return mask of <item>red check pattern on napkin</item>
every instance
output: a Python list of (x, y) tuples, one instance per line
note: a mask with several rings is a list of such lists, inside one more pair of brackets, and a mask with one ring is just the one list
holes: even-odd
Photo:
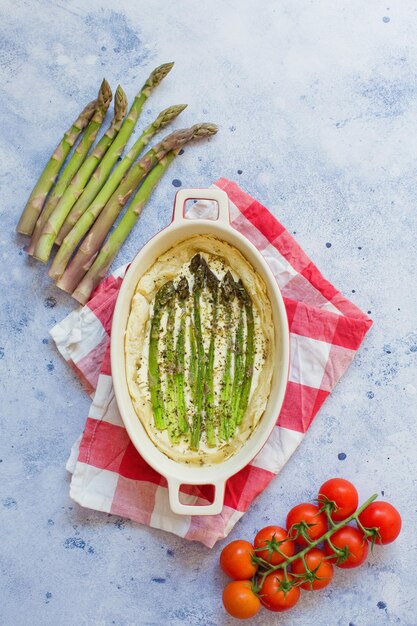
[[(110, 369), (109, 340), (113, 310), (126, 267), (109, 276), (97, 289), (86, 306), (73, 312), (50, 331), (57, 347), (93, 398), (83, 434), (73, 447), (67, 467), (72, 474), (70, 496), (82, 506), (129, 518), (137, 522), (175, 533), (189, 540), (197, 540), (210, 547), (228, 534), (253, 501), (281, 469), (300, 443), (321, 406), (351, 362), (372, 321), (326, 280), (289, 233), (266, 208), (229, 180), (221, 179), (214, 184), (227, 192), (230, 202), (231, 225), (250, 240), (262, 254), (272, 270), (284, 298), (290, 327), (291, 361), (288, 386), (283, 406), (273, 431), (264, 447), (250, 464), (228, 480), (222, 513), (215, 516), (180, 516), (172, 513), (169, 506), (166, 481), (143, 460), (132, 444), (123, 425), (115, 400)], [(210, 499), (210, 487), (184, 487), (186, 502), (206, 504)], [(194, 216), (207, 217), (212, 209), (211, 204), (197, 203), (193, 208)]]

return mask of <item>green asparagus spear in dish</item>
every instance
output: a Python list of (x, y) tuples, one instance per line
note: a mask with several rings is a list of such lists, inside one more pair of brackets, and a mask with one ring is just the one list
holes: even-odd
[(214, 388), (214, 368), (215, 340), (217, 329), (219, 279), (207, 266), (206, 275), (206, 285), (211, 297), (211, 316), (210, 341), (207, 361), (205, 373), (205, 427), (207, 442), (209, 446), (216, 446), (215, 425)]
[(220, 413), (219, 426), (219, 439), (226, 440), (235, 432), (230, 423), (231, 413), (232, 382), (232, 364), (233, 342), (232, 328), (233, 314), (233, 303), (235, 296), (235, 283), (231, 272), (227, 271), (223, 278), (220, 287), (220, 300), (225, 312), (225, 316), (226, 350), (222, 385), (219, 408)]
[(239, 316), (234, 345), (234, 371), (232, 391), (231, 419), (232, 429), (238, 424), (239, 418), (239, 410), (242, 387), (244, 379), (244, 326), (245, 322), (244, 317), (244, 307), (240, 306)]
[(185, 355), (186, 333), (186, 309), (189, 296), (189, 287), (187, 279), (184, 275), (179, 281), (176, 288), (178, 301), (180, 308), (180, 323), (177, 338), (175, 353), (175, 373), (176, 395), (177, 406), (178, 426), (181, 433), (185, 433), (188, 429), (188, 422), (186, 416), (185, 391)]
[(205, 362), (205, 357), (202, 330), (200, 300), (205, 281), (207, 265), (206, 261), (198, 254), (191, 259), (190, 268), (194, 276), (193, 293), (193, 317), (192, 321), (194, 328), (194, 335), (196, 359), (196, 378), (194, 388), (194, 409), (193, 422), (190, 447), (195, 450), (198, 450), (201, 436), (204, 384)]
[(153, 315), (151, 323), (149, 349), (148, 370), (148, 380), (156, 429), (164, 430), (167, 426), (161, 378), (159, 346), (159, 341), (161, 329), (161, 321), (163, 313), (168, 304), (172, 301), (175, 296), (175, 288), (173, 282), (169, 281), (160, 288), (155, 297)]
[(239, 402), (239, 408), (237, 416), (237, 426), (241, 423), (248, 405), (249, 398), (253, 375), (254, 358), (255, 354), (254, 333), (254, 318), (251, 298), (247, 292), (241, 280), (239, 280), (236, 290), (239, 298), (245, 308), (246, 320), (246, 345), (245, 352), (244, 375)]
[(197, 395), (197, 361), (198, 359), (194, 326), (193, 316), (191, 316), (189, 327), (190, 356), (189, 374), (189, 378), (191, 390), (194, 406)]
[(175, 359), (174, 338), (176, 310), (175, 307), (176, 289), (167, 303), (168, 314), (165, 337), (165, 343), (164, 362), (166, 377), (166, 386), (165, 400), (166, 418), (168, 433), (171, 442), (175, 443), (179, 441), (180, 431), (177, 414), (176, 399)]

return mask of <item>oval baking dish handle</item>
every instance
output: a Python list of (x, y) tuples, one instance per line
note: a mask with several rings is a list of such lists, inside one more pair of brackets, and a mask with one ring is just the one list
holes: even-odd
[(229, 214), (229, 198), (225, 191), (214, 187), (212, 188), (201, 189), (195, 188), (185, 188), (177, 192), (175, 197), (172, 222), (181, 222), (186, 220), (185, 213), (185, 204), (187, 200), (212, 200), (217, 202), (218, 206), (218, 212), (217, 221), (224, 224), (229, 225), (230, 221)]
[(174, 478), (170, 477), (166, 479), (168, 483), (169, 501), (170, 507), (173, 512), (180, 515), (215, 515), (221, 513), (224, 501), (225, 482), (220, 482), (213, 484), (215, 490), (213, 503), (206, 505), (190, 505), (181, 503), (179, 499), (179, 492), (181, 484), (187, 484)]

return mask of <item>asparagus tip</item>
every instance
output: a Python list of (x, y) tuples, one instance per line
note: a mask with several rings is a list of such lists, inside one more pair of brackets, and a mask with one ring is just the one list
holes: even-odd
[(155, 306), (164, 306), (174, 297), (176, 292), (175, 289), (174, 284), (172, 280), (170, 280), (161, 287), (158, 291), (155, 297)]
[(207, 286), (212, 293), (215, 294), (217, 293), (218, 286), (220, 282), (218, 278), (208, 266), (207, 265), (206, 272), (206, 282)]
[(190, 263), (190, 269), (192, 273), (195, 273), (198, 268), (200, 265), (202, 260), (200, 254), (195, 254)]
[(235, 287), (235, 282), (232, 275), (229, 269), (224, 276), (221, 285), (221, 291), (224, 301), (230, 301), (234, 296), (236, 292)]
[(194, 289), (202, 289), (206, 275), (208, 268), (207, 264), (204, 258), (200, 254), (196, 254), (192, 259), (190, 265), (190, 269), (194, 276)]
[(169, 62), (171, 63), (166, 63), (159, 66), (152, 71), (147, 80), (144, 86), (145, 88), (147, 87), (151, 89), (157, 86), (165, 77), (171, 70), (175, 62)]
[(128, 102), (127, 97), (121, 85), (118, 85), (115, 93), (114, 106), (115, 116), (120, 118), (124, 116), (127, 110)]
[(104, 104), (109, 104), (112, 98), (112, 91), (110, 86), (108, 82), (104, 77), (103, 80), (100, 86), (100, 87), (97, 99), (97, 106), (98, 108)]
[(213, 123), (199, 123), (201, 124), (196, 124), (191, 127), (191, 129), (193, 132), (193, 138), (200, 137), (208, 137), (214, 135), (218, 132), (218, 126)]
[(177, 117), (188, 105), (186, 104), (180, 104), (178, 105), (174, 105), (165, 109), (161, 112), (153, 123), (152, 126), (157, 129), (162, 128)]
[(189, 294), (189, 285), (186, 277), (182, 276), (179, 281), (176, 289), (178, 296), (180, 300), (185, 300), (188, 298)]
[(241, 279), (238, 279), (240, 280), (236, 283), (235, 284), (235, 291), (236, 295), (241, 302), (246, 306), (250, 304), (250, 297)]

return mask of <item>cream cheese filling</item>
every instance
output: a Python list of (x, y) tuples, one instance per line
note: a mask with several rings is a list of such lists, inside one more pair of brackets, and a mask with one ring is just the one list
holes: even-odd
[[(155, 445), (169, 457), (185, 463), (210, 464), (221, 462), (236, 452), (250, 436), (263, 414), (270, 390), (275, 346), (271, 307), (263, 281), (237, 249), (211, 236), (196, 236), (182, 242), (158, 258), (139, 281), (132, 302), (125, 340), (127, 380), (135, 411)], [(198, 253), (202, 256), (219, 279), (229, 270), (236, 281), (241, 279), (252, 300), (254, 319), (254, 366), (248, 405), (241, 424), (233, 438), (226, 442), (220, 442), (214, 447), (208, 446), (203, 428), (198, 451), (189, 449), (189, 437), (185, 436), (176, 444), (170, 441), (167, 430), (158, 430), (154, 425), (148, 380), (148, 362), (150, 323), (152, 318), (154, 297), (159, 288), (170, 279), (176, 283), (181, 276), (186, 276), (191, 290), (194, 278), (189, 266), (191, 258)], [(214, 407), (219, 408), (224, 362), (226, 357), (227, 333), (224, 317), (219, 314), (215, 337), (214, 368)], [(211, 334), (212, 304), (205, 288), (200, 300), (203, 342), (206, 355), (209, 348)], [(188, 421), (191, 425), (194, 407), (190, 382), (186, 373), (184, 390)], [(161, 354), (165, 348), (164, 339), (168, 314), (164, 312), (161, 322), (162, 330), (158, 348)], [(180, 322), (180, 305), (177, 298), (175, 302), (176, 311), (174, 337), (176, 343)], [(190, 373), (190, 345), (187, 339), (185, 351), (185, 372)], [(239, 312), (239, 306), (236, 298), (233, 304), (232, 318), (236, 329)], [(163, 391), (166, 387), (166, 369), (161, 366), (160, 371)], [(189, 336), (190, 314), (187, 318), (187, 337)], [(232, 377), (234, 364), (232, 357)]]

